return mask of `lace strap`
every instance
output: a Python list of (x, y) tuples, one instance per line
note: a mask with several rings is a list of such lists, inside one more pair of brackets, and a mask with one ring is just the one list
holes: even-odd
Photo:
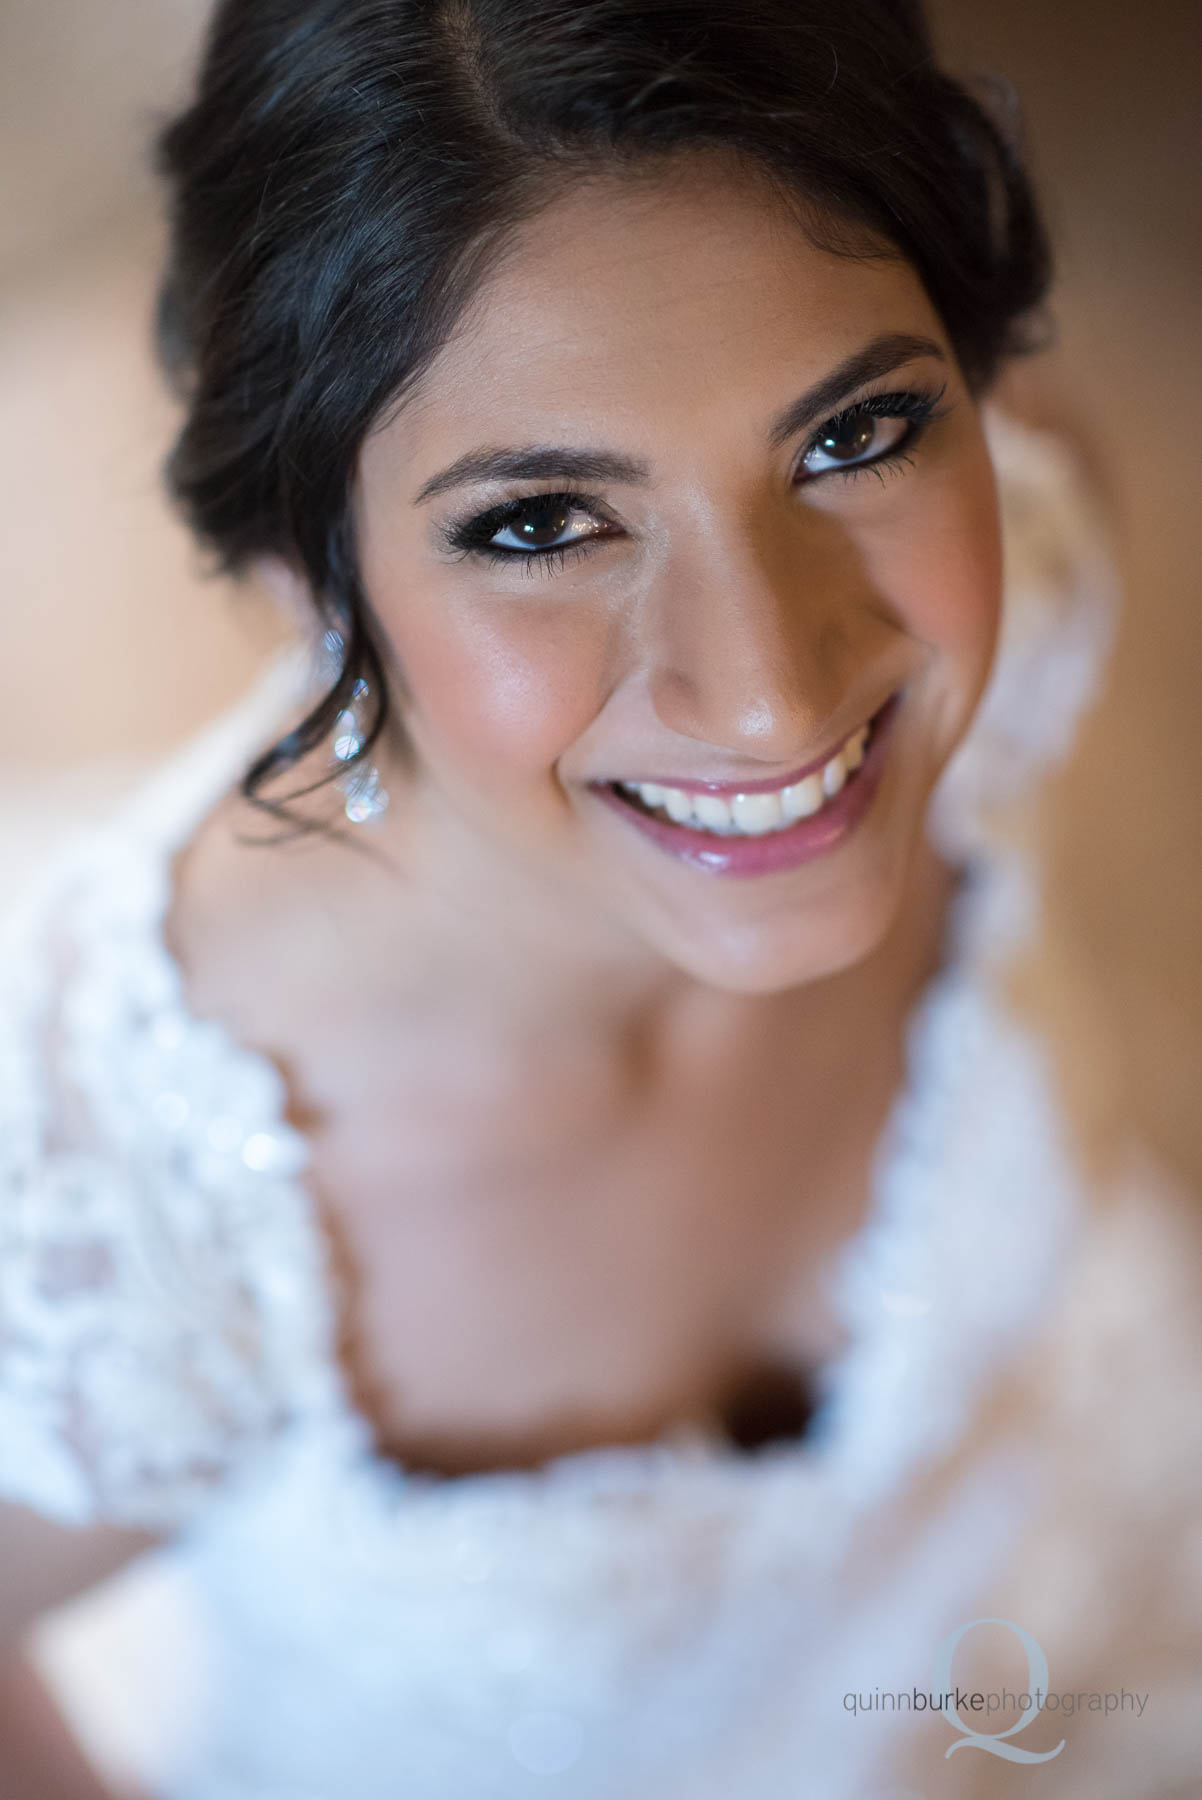
[(290, 1420), (334, 1405), (319, 1247), (308, 1228), (295, 1178), (309, 1152), (284, 1120), (284, 1084), (277, 1070), (183, 1008), (179, 976), (158, 935), (173, 845), (309, 674), (305, 658), (291, 650), (272, 664), (248, 696), (170, 763), (107, 824), (71, 840), (0, 923), (0, 1493), (74, 1525), (99, 1520), (159, 1528), (175, 1526)]

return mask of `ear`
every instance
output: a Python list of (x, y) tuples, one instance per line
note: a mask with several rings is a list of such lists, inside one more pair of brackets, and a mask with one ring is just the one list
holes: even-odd
[(268, 594), (291, 626), (306, 635), (312, 632), (315, 618), (309, 586), (301, 571), (281, 556), (270, 554), (258, 558), (253, 566), (256, 580)]

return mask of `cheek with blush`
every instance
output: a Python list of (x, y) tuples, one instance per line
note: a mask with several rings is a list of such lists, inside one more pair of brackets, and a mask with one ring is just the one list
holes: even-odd
[(966, 728), (986, 683), (996, 649), (1001, 614), (1002, 554), (997, 502), (991, 466), (986, 459), (927, 489), (920, 512), (891, 544), (879, 546), (877, 578), (892, 599), (905, 632), (926, 647), (930, 660), (930, 678), (942, 693), (957, 738)]
[(438, 620), (401, 618), (384, 606), (379, 608), (409, 689), (407, 716), (411, 737), (435, 778), (445, 777), (457, 787), (499, 794), (546, 779), (558, 760), (589, 727), (604, 701), (602, 648), (579, 620), (555, 609), (506, 603), (493, 610), (451, 607)]
[(976, 525), (970, 519), (942, 519), (932, 528), (921, 551), (897, 559), (897, 590), (905, 594), (905, 627), (941, 658), (948, 658), (969, 677), (986, 669), (991, 661), (999, 623), (1001, 583), (1000, 558), (994, 554), (988, 518)]
[(1001, 526), (995, 474), (984, 438), (978, 430), (974, 455), (969, 459), (960, 481), (950, 486), (938, 523), (939, 568), (945, 575), (932, 584), (933, 624), (941, 640), (958, 650), (967, 663), (975, 659), (982, 668), (982, 684), (993, 659), (1000, 620), (1003, 577)]

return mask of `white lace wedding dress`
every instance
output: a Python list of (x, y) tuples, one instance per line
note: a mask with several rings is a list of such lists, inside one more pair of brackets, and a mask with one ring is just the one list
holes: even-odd
[[(186, 1726), (157, 1745), (143, 1777), (164, 1800), (720, 1800), (828, 1800), (1027, 1792), (1094, 1800), (1196, 1794), (1189, 1725), (1164, 1700), (1159, 1721), (1034, 1718), (1011, 1742), (1064, 1755), (1026, 1768), (969, 1743), (943, 1718), (847, 1707), (845, 1695), (930, 1686), (933, 1657), (950, 1631), (982, 1616), (1012, 1619), (1039, 1638), (1056, 1679), (1108, 1654), (1129, 1687), (1148, 1687), (1148, 1612), (1124, 1587), (1132, 1526), (1169, 1532), (1197, 1497), (1198, 1455), (1170, 1389), (1196, 1351), (1176, 1279), (1188, 1209), (1163, 1171), (1135, 1148), (1105, 1197), (1089, 1189), (1060, 1112), (1047, 1051), (1003, 1006), (997, 981), (1039, 915), (1036, 879), (995, 829), (995, 809), (1062, 756), (1097, 681), (1114, 623), (1113, 575), (1090, 504), (1058, 446), (995, 415), (989, 424), (1004, 500), (1008, 589), (1001, 651), (986, 702), (936, 793), (930, 829), (970, 875), (956, 902), (941, 968), (910, 1018), (907, 1079), (878, 1150), (871, 1213), (830, 1271), (849, 1348), (825, 1369), (813, 1429), (750, 1455), (698, 1431), (560, 1456), (537, 1470), (442, 1478), (405, 1472), (378, 1455), (335, 1357), (335, 1284), (305, 1183), (306, 1143), (285, 1121), (286, 1086), (275, 1064), (187, 1010), (162, 934), (174, 855), (316, 674), (304, 649), (283, 652), (244, 700), (171, 758), (99, 827), (77, 835), (7, 912), (0, 970), (0, 1494), (64, 1522), (118, 1521), (166, 1533), (158, 1559), (188, 1603), (190, 1641), (158, 1643), (154, 1655), (204, 1668)], [(1182, 1629), (1169, 1681), (1197, 1680), (1202, 1540), (1177, 1523), (1162, 1544)], [(1104, 1409), (1089, 1382), (1097, 1367), (1140, 1372), (1133, 1392), (1108, 1376)], [(1110, 1434), (1135, 1430), (1137, 1472)], [(1090, 1539), (1081, 1499), (1102, 1508)]]

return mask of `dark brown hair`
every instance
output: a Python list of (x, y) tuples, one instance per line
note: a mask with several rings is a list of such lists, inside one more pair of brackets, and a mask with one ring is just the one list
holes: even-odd
[(188, 407), (169, 467), (170, 486), (197, 533), (231, 573), (272, 552), (304, 573), (321, 629), (339, 633), (342, 664), (320, 704), (245, 774), (243, 794), (278, 818), (294, 817), (257, 790), (322, 742), (362, 679), (372, 702), (363, 757), (390, 721), (381, 638), (357, 570), (349, 503), (359, 449), (372, 424), (407, 392), (439, 351), (517, 224), (587, 173), (639, 173), (689, 148), (723, 149), (796, 201), (802, 225), (820, 246), (853, 257), (900, 253), (920, 274), (974, 395), (986, 391), (1005, 357), (1037, 346), (1050, 274), (1049, 247), (1019, 150), (1014, 98), (1004, 82), (963, 84), (939, 69), (918, 0), (581, 0), (222, 0), (212, 21), (195, 102), (161, 134), (158, 164), (169, 186), (171, 241), (159, 312), (160, 351)]

